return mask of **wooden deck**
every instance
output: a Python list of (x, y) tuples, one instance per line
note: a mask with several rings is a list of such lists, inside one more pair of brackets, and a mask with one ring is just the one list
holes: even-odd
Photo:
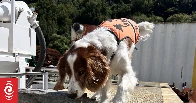
[(161, 88), (163, 100), (164, 103), (183, 103), (183, 102), (177, 95), (169, 86), (167, 83), (160, 83), (161, 86), (164, 86), (168, 88)]

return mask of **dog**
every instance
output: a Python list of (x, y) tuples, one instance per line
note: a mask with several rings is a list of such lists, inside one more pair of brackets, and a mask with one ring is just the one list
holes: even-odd
[(131, 57), (135, 47), (135, 45), (139, 40), (143, 40), (143, 41), (147, 40), (150, 36), (154, 27), (153, 23), (146, 22), (142, 22), (138, 24), (131, 20), (126, 18), (122, 18), (118, 19), (109, 19), (103, 22), (93, 31), (88, 33), (74, 43), (68, 51), (64, 53), (64, 54), (60, 59), (58, 63), (57, 67), (59, 71), (59, 78), (54, 88), (56, 90), (64, 89), (63, 83), (67, 74), (69, 76), (68, 93), (71, 94), (76, 94), (76, 98), (81, 97), (84, 93), (86, 89), (96, 93), (93, 97), (100, 95), (100, 103), (106, 103), (110, 102), (109, 99), (108, 90), (110, 86), (111, 80), (111, 75), (119, 74), (119, 83), (117, 88), (117, 92), (112, 100), (113, 103), (127, 103), (129, 100), (130, 95), (131, 97), (131, 92), (134, 88), (138, 82), (136, 75), (131, 65)]
[(81, 24), (77, 22), (75, 23), (71, 26), (71, 38), (72, 44), (76, 43), (74, 42), (80, 39), (85, 35), (90, 32), (91, 32), (97, 28), (99, 26), (86, 24)]

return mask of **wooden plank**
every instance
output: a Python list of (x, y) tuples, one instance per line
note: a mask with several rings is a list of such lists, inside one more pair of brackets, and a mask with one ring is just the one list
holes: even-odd
[(161, 87), (168, 87), (166, 88), (161, 88), (163, 99), (164, 103), (183, 103), (183, 102), (178, 96), (167, 83), (161, 83), (161, 85), (160, 83)]
[(192, 83), (192, 87), (195, 88), (196, 88), (196, 49), (195, 51), (194, 64), (193, 70)]

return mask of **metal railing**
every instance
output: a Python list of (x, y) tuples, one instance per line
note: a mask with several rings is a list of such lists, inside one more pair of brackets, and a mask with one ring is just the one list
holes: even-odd
[[(25, 76), (28, 75), (42, 75), (42, 80), (43, 90), (48, 90), (48, 86), (49, 80), (50, 79), (49, 76), (51, 74), (58, 74), (58, 70), (54, 68), (47, 68), (43, 67), (42, 70), (42, 72), (33, 72), (31, 71), (35, 68), (33, 67), (28, 67), (25, 69), (29, 69), (30, 72), (22, 73), (0, 73), (0, 77), (17, 77), (18, 79), (18, 87), (20, 87), (20, 78), (25, 75)], [(110, 78), (112, 79), (112, 83), (116, 84), (117, 82), (118, 84), (118, 76), (114, 76), (114, 75)], [(65, 82), (66, 84), (68, 80), (67, 79), (69, 78), (66, 78)], [(53, 77), (52, 75), (51, 77)], [(26, 81), (25, 82), (26, 84)]]
[(0, 76), (3, 76), (8, 77), (6, 76), (14, 77), (12, 76), (18, 77), (18, 82), (19, 80), (18, 84), (18, 87), (20, 87), (20, 77), (26, 75), (42, 75), (43, 77), (43, 90), (48, 90), (48, 74), (52, 74), (51, 73), (45, 72), (28, 72), (24, 73), (0, 73)]

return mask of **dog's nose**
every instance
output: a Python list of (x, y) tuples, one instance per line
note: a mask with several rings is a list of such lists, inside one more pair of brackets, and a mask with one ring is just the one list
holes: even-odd
[(75, 99), (77, 96), (77, 89), (75, 92), (72, 88), (69, 93), (71, 94), (68, 94), (68, 97), (72, 99)]
[(68, 94), (68, 98), (75, 99), (77, 97), (77, 93), (70, 93), (72, 94)]

